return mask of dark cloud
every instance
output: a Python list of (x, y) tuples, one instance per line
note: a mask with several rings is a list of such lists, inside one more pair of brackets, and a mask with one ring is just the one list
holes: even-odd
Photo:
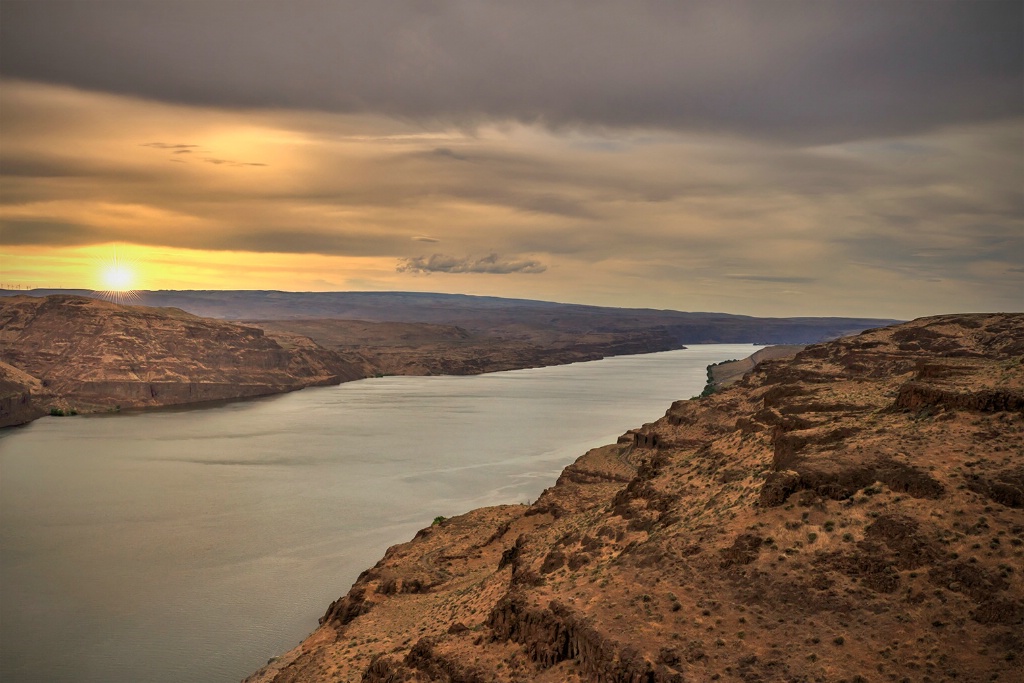
[[(0, 244), (6, 260), (37, 254), (118, 241), (150, 250), (188, 249), (173, 258), (203, 259), (231, 277), (252, 277), (254, 263), (290, 263), (299, 289), (343, 280), (344, 286), (364, 289), (455, 286), (508, 295), (590, 302), (778, 314), (838, 312), (906, 317), (945, 310), (1020, 310), (1024, 256), (1024, 168), (1022, 119), (948, 127), (916, 135), (805, 146), (688, 131), (587, 129), (557, 130), (509, 123), (463, 128), (376, 116), (348, 116), (286, 110), (247, 111), (186, 107), (23, 81), (0, 82)], [(269, 163), (264, 169), (232, 169), (245, 158)], [(489, 277), (490, 273), (545, 272), (543, 277)], [(461, 274), (436, 283), (419, 275), (433, 272)]]
[[(845, 236), (837, 239), (852, 262), (888, 270), (917, 279), (932, 277), (954, 278), (988, 284), (992, 288), (1007, 284), (991, 277), (991, 273), (972, 271), (972, 266), (998, 262), (1024, 263), (1024, 222), (1018, 220), (1002, 226), (969, 225), (944, 234), (940, 232), (914, 233), (886, 233), (871, 231), (858, 235)], [(946, 246), (935, 244), (942, 241)]]
[(729, 274), (724, 277), (732, 279), (745, 280), (758, 282), (775, 283), (803, 284), (816, 282), (818, 278), (795, 276), (777, 276), (763, 275), (741, 274)]
[(500, 274), (521, 273), (536, 274), (546, 271), (546, 266), (535, 260), (524, 259), (520, 260), (512, 259), (493, 253), (486, 256), (477, 258), (471, 257), (461, 258), (439, 254), (401, 259), (396, 269), (398, 272), (419, 273), (427, 274), (436, 272), (451, 273), (477, 273)]
[(37, 178), (52, 178), (71, 177), (85, 175), (92, 174), (80, 165), (76, 165), (65, 160), (47, 158), (41, 155), (33, 157), (28, 156), (18, 157), (11, 155), (4, 155), (1, 170), (2, 176), (9, 179), (14, 177)]
[[(26, 180), (52, 178), (102, 178), (134, 183), (160, 180), (164, 177), (154, 170), (128, 166), (109, 160), (67, 155), (62, 153), (42, 153), (34, 151), (12, 151), (2, 150), (0, 154), (0, 188), (5, 191), (12, 191), (11, 185), (20, 177)], [(35, 190), (42, 189), (36, 184)]]
[[(192, 144), (153, 142), (148, 143), (143, 143), (139, 146), (169, 151), (173, 155), (192, 154), (197, 152), (209, 154), (210, 150), (202, 149), (200, 145)], [(202, 157), (201, 161), (215, 165), (223, 165), (235, 167), (258, 167), (267, 166), (267, 164), (259, 162), (244, 162), (233, 160), (214, 157)], [(178, 158), (173, 161), (183, 161)]]
[(146, 147), (150, 147), (159, 149), (189, 151), (198, 148), (200, 145), (190, 144), (167, 143), (161, 142), (151, 142), (147, 143), (141, 143), (140, 146)]
[(258, 162), (241, 162), (217, 158), (208, 157), (201, 160), (205, 162), (216, 165), (225, 165), (235, 167), (242, 167), (246, 166), (259, 167), (267, 166), (267, 164)]
[[(975, 122), (1020, 114), (1024, 72), (1024, 5), (1018, 0), (756, 0), (616, 3), (598, 0), (551, 0), (543, 2), (461, 2), (408, 0), (384, 3), (330, 0), (223, 2), (125, 2), (118, 0), (4, 0), (0, 28), (0, 74), (192, 104), (380, 113), (420, 121), (449, 121), (471, 126), (483, 120), (508, 119), (554, 126), (632, 126), (729, 131), (754, 136), (820, 141), (909, 133), (945, 124)], [(452, 150), (438, 149), (436, 154), (460, 158)]]
[(465, 161), (469, 160), (469, 157), (463, 154), (458, 153), (451, 149), (447, 148), (437, 148), (432, 150), (431, 154), (436, 157), (445, 157), (461, 161)]
[(320, 254), (340, 254), (358, 256), (387, 256), (395, 253), (398, 239), (393, 235), (361, 231), (356, 229), (315, 230), (285, 224), (276, 226), (265, 226), (257, 230), (224, 230), (200, 239), (193, 238), (188, 244), (200, 243), (201, 248), (217, 250), (241, 250), (259, 252)]
[(6, 219), (0, 222), (0, 244), (11, 246), (31, 245), (60, 246), (82, 246), (112, 238), (113, 231), (104, 231), (85, 225), (59, 221)]

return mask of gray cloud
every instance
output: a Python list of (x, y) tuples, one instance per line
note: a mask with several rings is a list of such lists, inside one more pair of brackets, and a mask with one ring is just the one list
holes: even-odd
[[(140, 144), (140, 146), (169, 151), (173, 155), (193, 154), (197, 152), (202, 153), (209, 154), (210, 150), (206, 149), (202, 149), (200, 145), (177, 143), (150, 142)], [(201, 161), (215, 165), (223, 165), (235, 167), (260, 167), (267, 166), (267, 163), (257, 162), (242, 162), (240, 161), (207, 156), (201, 157)], [(184, 162), (182, 159), (172, 159), (172, 161)]]
[(234, 167), (243, 167), (247, 166), (252, 167), (263, 167), (268, 165), (260, 162), (242, 162), (210, 157), (204, 157), (201, 161), (216, 165), (226, 165)]
[(117, 232), (99, 230), (89, 226), (53, 220), (14, 220), (0, 221), (0, 244), (11, 246), (31, 245), (62, 246), (80, 246), (115, 238)]
[[(383, 117), (189, 108), (20, 81), (2, 81), (0, 95), (3, 144), (0, 148), (0, 239), (5, 257), (119, 242), (159, 249), (182, 248), (255, 287), (267, 286), (250, 263), (291, 262), (301, 271), (295, 287), (422, 288), (459, 286), (481, 293), (597, 303), (778, 314), (850, 313), (907, 317), (945, 310), (1021, 309), (1024, 209), (1021, 120), (950, 127), (918, 135), (811, 146), (673, 131), (549, 130), (542, 126), (490, 125), (474, 130), (422, 125)], [(261, 159), (269, 167), (244, 170), (204, 159)], [(544, 277), (491, 277), (489, 273), (542, 272)], [(458, 278), (422, 278), (429, 272), (460, 273)]]
[[(5, 0), (0, 28), (0, 72), (9, 77), (66, 84), (182, 103), (376, 113), (426, 122), (447, 121), (469, 126), (494, 119), (562, 126), (654, 127), (733, 132), (751, 136), (823, 141), (910, 133), (942, 125), (990, 120), (1021, 113), (1024, 6), (1017, 0), (887, 0), (757, 0), (619, 3), (585, 0), (507, 3), (406, 0), (386, 3), (328, 0), (231, 3), (184, 0), (158, 3), (109, 0)], [(452, 149), (440, 148), (434, 154), (460, 158)]]
[(429, 274), (438, 272), (449, 273), (478, 273), (499, 274), (522, 273), (532, 274), (543, 273), (548, 268), (538, 261), (527, 259), (522, 260), (510, 259), (493, 253), (483, 257), (467, 257), (461, 258), (439, 254), (428, 256), (417, 256), (400, 260), (396, 270), (400, 272)]
[(188, 151), (199, 148), (199, 145), (191, 144), (165, 143), (163, 142), (151, 142), (147, 143), (141, 143), (140, 146), (146, 147), (150, 147), (158, 149)]
[(818, 278), (795, 276), (776, 276), (764, 275), (742, 274), (728, 274), (724, 276), (731, 279), (745, 280), (757, 282), (801, 284), (815, 282)]

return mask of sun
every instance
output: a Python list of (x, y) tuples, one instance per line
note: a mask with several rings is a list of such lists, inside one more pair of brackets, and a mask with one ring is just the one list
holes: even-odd
[(115, 247), (112, 256), (100, 260), (98, 277), (101, 287), (93, 292), (105, 299), (123, 304), (131, 303), (138, 298), (136, 265), (133, 261), (120, 258)]
[(101, 278), (106, 291), (122, 292), (126, 292), (134, 290), (135, 275), (132, 269), (124, 264), (115, 263), (105, 266), (101, 273)]

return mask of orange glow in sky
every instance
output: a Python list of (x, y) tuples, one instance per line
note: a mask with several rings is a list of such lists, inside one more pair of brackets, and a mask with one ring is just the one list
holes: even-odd
[(82, 247), (51, 248), (5, 247), (3, 257), (4, 283), (15, 283), (26, 289), (83, 289), (114, 292), (136, 290), (181, 289), (269, 289), (315, 291), (385, 287), (394, 276), (394, 259), (337, 257), (318, 255), (213, 251), (152, 247), (129, 244), (101, 244)]
[(551, 129), (540, 124), (485, 121), (470, 129), (440, 122), (414, 122), (381, 115), (284, 110), (241, 110), (159, 102), (45, 84), (0, 79), (2, 195), (0, 199), (0, 283), (27, 289), (140, 290), (433, 291), (616, 306), (722, 311), (760, 315), (858, 315), (908, 318), (951, 310), (1019, 310), (1024, 273), (1019, 266), (1020, 126), (1016, 120), (947, 127), (896, 137), (789, 146), (753, 138), (682, 130)]

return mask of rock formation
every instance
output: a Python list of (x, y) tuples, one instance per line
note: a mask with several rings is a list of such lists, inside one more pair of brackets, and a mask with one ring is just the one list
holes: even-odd
[[(238, 291), (140, 292), (139, 300), (161, 306), (120, 306), (93, 297), (36, 291), (25, 297), (0, 289), (0, 360), (29, 375), (31, 387), (5, 370), (0, 371), (0, 427), (26, 422), (48, 411), (103, 411), (256, 396), (377, 375), (461, 375), (589, 361), (615, 355), (656, 352), (680, 348), (685, 339), (693, 343), (784, 339), (817, 340), (882, 322), (869, 319), (823, 318), (764, 319), (739, 316), (609, 308), (460, 295), (375, 292), (294, 293)], [(245, 320), (231, 324), (186, 313), (177, 304), (199, 314)], [(280, 318), (257, 320), (255, 314), (272, 314)]]
[(325, 347), (359, 360), (375, 374), (398, 375), (466, 375), (595, 360), (609, 356), (656, 352), (680, 348), (679, 343), (663, 329), (619, 330), (611, 331), (579, 330), (568, 332), (510, 324), (515, 330), (497, 327), (474, 331), (456, 325), (328, 319), (300, 319), (246, 322), (268, 331), (305, 335)]
[(4, 362), (0, 362), (0, 427), (24, 424), (43, 415), (45, 411), (35, 398), (42, 394), (42, 383), (37, 379)]
[(479, 509), (421, 530), (409, 543), (394, 546), (325, 612), (320, 626), (305, 642), (249, 678), (250, 683), (320, 681), (566, 682), (641, 683), (718, 680), (767, 681), (1020, 681), (1024, 657), (1024, 314), (939, 316), (807, 347), (792, 359), (762, 361), (737, 383), (703, 399), (674, 403), (665, 416), (579, 458), (534, 504)]
[(49, 410), (89, 412), (168, 405), (273, 394), (309, 386), (336, 383), (365, 376), (364, 368), (298, 335), (268, 334), (258, 328), (200, 318), (176, 309), (159, 309), (120, 305), (95, 299), (73, 296), (41, 297), (7, 297), (0, 300), (0, 426), (22, 422)]

